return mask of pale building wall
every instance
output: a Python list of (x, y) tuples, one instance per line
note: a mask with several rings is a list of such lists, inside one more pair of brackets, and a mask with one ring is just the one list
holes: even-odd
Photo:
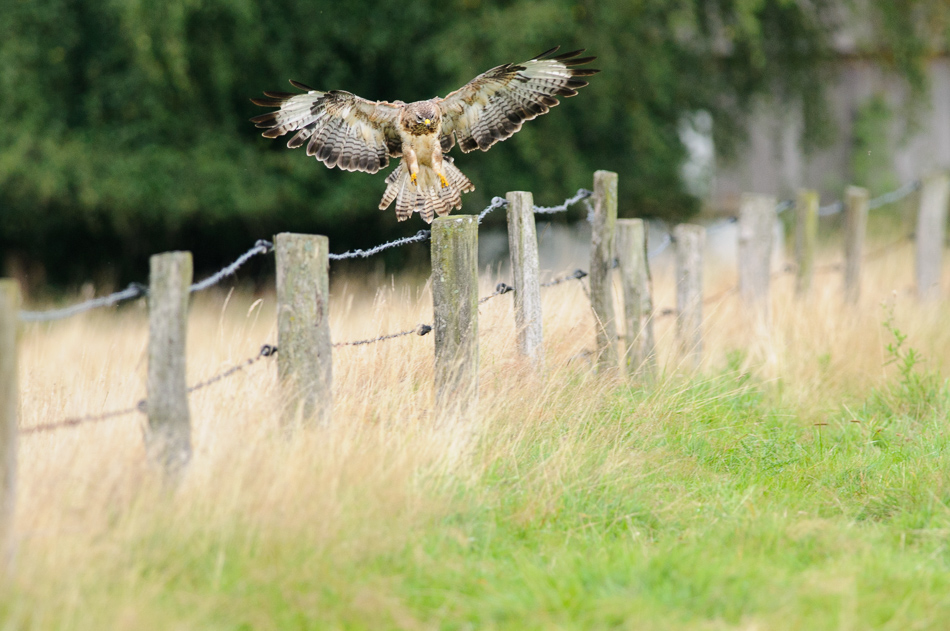
[(799, 187), (816, 188), (821, 192), (823, 204), (838, 199), (844, 187), (851, 182), (851, 168), (854, 118), (859, 109), (875, 95), (882, 95), (891, 106), (894, 115), (889, 131), (890, 158), (886, 162), (897, 184), (902, 184), (938, 169), (950, 169), (950, 58), (940, 57), (929, 63), (930, 89), (917, 113), (918, 126), (908, 135), (901, 112), (910, 93), (899, 79), (868, 61), (857, 58), (844, 58), (837, 83), (827, 93), (835, 126), (835, 136), (829, 146), (806, 155), (800, 145), (801, 117), (797, 104), (760, 103), (752, 117), (748, 141), (737, 160), (730, 163), (718, 157), (709, 205), (715, 210), (735, 212), (741, 192), (753, 192), (790, 198)]

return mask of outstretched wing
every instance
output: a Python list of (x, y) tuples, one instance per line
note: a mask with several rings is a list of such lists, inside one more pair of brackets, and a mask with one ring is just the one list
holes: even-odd
[(401, 155), (397, 126), (401, 106), (393, 103), (368, 101), (345, 91), (320, 92), (292, 80), (294, 86), (306, 91), (303, 95), (280, 92), (263, 92), (269, 98), (251, 99), (256, 105), (280, 109), (250, 119), (259, 128), (264, 128), (263, 137), (274, 138), (296, 130), (287, 145), (291, 149), (307, 144), (307, 156), (313, 156), (330, 168), (338, 167), (344, 170), (375, 173), (388, 165), (390, 156), (397, 157)]
[(556, 47), (524, 63), (499, 66), (480, 75), (460, 89), (437, 101), (442, 111), (442, 151), (451, 150), (456, 138), (463, 153), (480, 149), (485, 152), (496, 142), (507, 139), (519, 130), (524, 121), (533, 119), (559, 104), (557, 96), (575, 96), (577, 89), (587, 86), (587, 82), (579, 78), (596, 74), (599, 70), (573, 68), (591, 61), (596, 57), (578, 57), (583, 49), (551, 57), (560, 47)]

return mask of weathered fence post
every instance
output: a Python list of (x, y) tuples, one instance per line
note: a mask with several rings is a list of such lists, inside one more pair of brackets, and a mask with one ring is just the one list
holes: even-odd
[(652, 286), (647, 253), (647, 243), (646, 224), (642, 219), (623, 219), (617, 221), (616, 249), (621, 277), (624, 306), (625, 338), (623, 361), (630, 376), (640, 375), (648, 379), (654, 378), (656, 370), (655, 343), (653, 324)]
[(846, 302), (856, 303), (860, 295), (861, 273), (861, 262), (865, 239), (869, 197), (867, 190), (859, 187), (849, 186), (846, 191), (845, 210), (845, 248), (844, 292)]
[(275, 236), (277, 309), (278, 323), (278, 375), (286, 402), (283, 412), (283, 421), (286, 427), (299, 422), (308, 423), (312, 421), (325, 424), (330, 422), (332, 411), (332, 348), (329, 323), (329, 245), (327, 236), (286, 233), (282, 233)]
[(538, 367), (543, 363), (543, 343), (539, 261), (538, 246), (533, 208), (533, 197), (531, 192), (507, 192), (507, 202), (508, 233), (512, 279), (515, 290), (514, 303), (515, 319), (519, 353), (528, 358)]
[(680, 224), (675, 227), (673, 235), (676, 248), (676, 278), (677, 302), (676, 339), (682, 354), (691, 361), (694, 368), (699, 366), (702, 354), (703, 259), (703, 252), (705, 244), (705, 228), (696, 225)]
[(186, 379), (186, 341), (189, 297), (193, 273), (191, 252), (169, 252), (152, 256), (150, 260), (150, 278), (148, 302), (149, 316), (147, 399), (148, 429), (145, 436), (146, 450), (151, 461), (160, 466), (170, 475), (180, 474), (191, 458), (190, 417)]
[(942, 260), (945, 236), (948, 205), (950, 201), (950, 177), (944, 172), (924, 179), (922, 188), (915, 235), (917, 244), (916, 257), (916, 275), (918, 295), (922, 299), (934, 298), (939, 295)]
[(769, 291), (771, 271), (771, 257), (773, 245), (774, 226), (776, 221), (776, 201), (774, 197), (761, 195), (744, 194), (741, 201), (738, 230), (738, 253), (739, 263), (738, 276), (739, 292), (743, 301), (759, 310), (761, 314), (767, 317), (769, 304)]
[(477, 218), (473, 216), (448, 216), (435, 219), (432, 225), (431, 258), (435, 345), (435, 401), (437, 423), (474, 421), (478, 398), (478, 279), (477, 256)]
[(614, 261), (614, 243), (617, 214), (617, 196), (618, 174), (607, 171), (596, 171), (594, 175), (593, 212), (591, 219), (592, 226), (591, 259), (589, 276), (591, 305), (596, 321), (596, 364), (601, 369), (614, 369), (618, 367), (616, 326), (612, 299), (611, 282), (611, 272)]
[(0, 279), (0, 575), (12, 557), (13, 546), (12, 523), (15, 508), (17, 457), (17, 409), (18, 405), (17, 374), (17, 334), (19, 299), (19, 293), (17, 281), (9, 279)]
[(796, 202), (795, 260), (797, 269), (796, 274), (796, 294), (801, 297), (807, 294), (811, 289), (814, 273), (814, 264), (815, 244), (817, 236), (819, 199), (818, 191), (808, 190), (800, 190)]

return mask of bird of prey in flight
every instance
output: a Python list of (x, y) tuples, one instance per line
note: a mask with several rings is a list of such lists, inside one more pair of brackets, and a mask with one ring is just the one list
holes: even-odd
[(387, 186), (379, 206), (383, 211), (395, 201), (397, 220), (404, 221), (417, 211), (427, 223), (462, 206), (461, 194), (474, 190), (474, 186), (447, 155), (457, 142), (462, 152), (483, 151), (519, 131), (524, 121), (533, 119), (559, 104), (557, 96), (571, 97), (589, 83), (581, 78), (596, 74), (600, 70), (576, 67), (590, 62), (596, 57), (580, 57), (581, 50), (556, 55), (557, 47), (520, 64), (504, 64), (482, 74), (448, 96), (410, 103), (367, 100), (342, 90), (320, 91), (291, 80), (291, 84), (305, 93), (263, 92), (267, 98), (251, 99), (256, 105), (279, 108), (251, 119), (268, 139), (295, 132), (287, 144), (291, 149), (305, 145), (307, 153), (331, 168), (374, 173), (387, 166), (391, 157), (403, 159), (386, 179)]

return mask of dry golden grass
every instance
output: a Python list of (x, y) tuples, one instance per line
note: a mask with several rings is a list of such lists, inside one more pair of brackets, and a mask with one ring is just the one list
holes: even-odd
[[(203, 628), (222, 615), (215, 598), (187, 595), (221, 591), (236, 574), (287, 590), (281, 597), (305, 609), (307, 594), (281, 582), (289, 567), (306, 562), (341, 570), (326, 580), (349, 607), (326, 626), (428, 628), (381, 577), (358, 581), (345, 571), (411, 544), (415, 533), (454, 511), (462, 490), (505, 462), (517, 467), (521, 453), (539, 451), (546, 457), (520, 473), (531, 491), (510, 519), (527, 524), (553, 516), (580, 480), (624, 477), (626, 485), (671, 466), (664, 450), (630, 451), (627, 427), (604, 416), (603, 406), (622, 381), (594, 375), (583, 352), (592, 346), (594, 324), (581, 286), (575, 281), (543, 291), (546, 369), (537, 377), (516, 357), (510, 295), (489, 300), (480, 310), (480, 420), (475, 449), (462, 447), (457, 433), (431, 427), (433, 337), (409, 336), (373, 345), (334, 349), (334, 423), (287, 437), (279, 425), (280, 397), (272, 358), (191, 396), (194, 456), (181, 487), (169, 491), (146, 466), (142, 441), (143, 418), (138, 415), (20, 438), (16, 551), (11, 588), (19, 597), (0, 610), (8, 628)], [(908, 246), (867, 264), (861, 302), (853, 307), (840, 304), (840, 274), (820, 274), (809, 301), (794, 300), (791, 275), (775, 280), (771, 329), (757, 328), (734, 294), (706, 307), (704, 373), (715, 374), (732, 365), (776, 386), (769, 391), (806, 426), (862, 397), (882, 380), (886, 337), (883, 304), (891, 305), (909, 344), (924, 351), (934, 369), (943, 370), (950, 354), (947, 302), (921, 306), (912, 295), (912, 249)], [(147, 323), (143, 305), (113, 313), (93, 313), (61, 323), (25, 326), (21, 344), (21, 427), (133, 405), (145, 395)], [(197, 297), (189, 324), (188, 360), (189, 384), (203, 380), (257, 353), (262, 343), (277, 343), (273, 295), (218, 294)], [(431, 298), (427, 285), (403, 278), (375, 294), (335, 281), (332, 308), (333, 341), (353, 340), (412, 328), (431, 319)], [(654, 391), (627, 412), (642, 419), (636, 432), (654, 433), (685, 384), (673, 346), (673, 318), (658, 319), (657, 334), (663, 377)], [(673, 306), (672, 269), (655, 272), (656, 307)], [(736, 279), (732, 269), (706, 270), (706, 295), (729, 289)], [(669, 486), (656, 512), (675, 511), (696, 499)], [(249, 628), (281, 628), (264, 610), (255, 620), (252, 606), (245, 615)], [(448, 525), (443, 534), (466, 546), (467, 534)], [(265, 562), (233, 568), (231, 558), (245, 559), (263, 555)], [(618, 445), (594, 458), (584, 444)], [(678, 476), (688, 478), (695, 463), (677, 460)], [(482, 295), (502, 279), (484, 278)], [(175, 546), (188, 546), (177, 565)], [(203, 567), (188, 566), (195, 558), (209, 560)]]

